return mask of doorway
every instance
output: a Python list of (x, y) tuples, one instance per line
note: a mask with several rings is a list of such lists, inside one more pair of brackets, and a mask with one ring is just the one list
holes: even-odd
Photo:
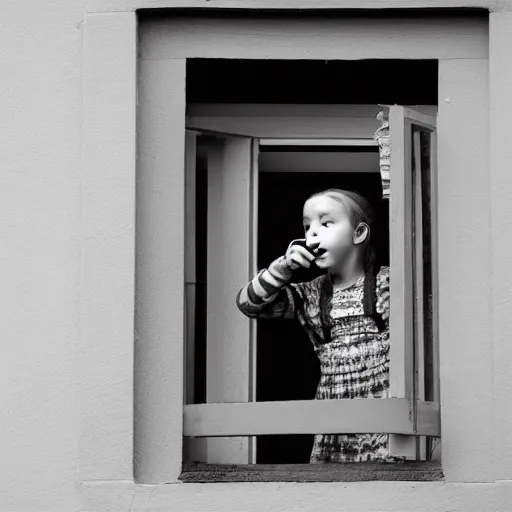
[[(302, 218), (302, 208), (305, 201), (312, 194), (331, 188), (337, 188), (356, 191), (368, 198), (376, 213), (375, 233), (380, 265), (389, 265), (389, 252), (388, 202), (383, 200), (379, 168), (378, 148), (374, 145), (358, 146), (263, 146), (259, 149), (258, 268), (265, 268), (277, 257), (283, 254), (290, 240), (303, 237)], [(259, 319), (257, 323), (257, 401), (292, 400), (306, 400), (314, 398), (320, 375), (319, 364), (311, 343), (298, 323), (294, 321), (276, 321)], [(285, 436), (259, 436), (257, 440), (257, 463), (308, 463), (313, 441), (313, 435), (289, 435)], [(320, 275), (320, 271), (314, 266), (310, 269), (297, 270), (291, 282), (309, 281)]]

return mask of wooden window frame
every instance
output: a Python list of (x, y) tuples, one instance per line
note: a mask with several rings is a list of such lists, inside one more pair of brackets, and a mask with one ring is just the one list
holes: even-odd
[[(82, 271), (80, 299), (79, 382), (81, 439), (77, 472), (82, 497), (93, 509), (99, 502), (127, 506), (156, 490), (161, 509), (186, 496), (174, 485), (182, 471), (183, 239), (180, 227), (184, 228), (184, 185), (183, 186), (185, 58), (208, 57), (243, 58), (347, 59), (347, 58), (426, 58), (439, 60), (439, 223), (440, 321), (442, 402), (443, 470), (447, 483), (391, 485), (388, 499), (394, 510), (413, 509), (416, 503), (428, 503), (433, 497), (460, 504), (461, 509), (472, 507), (482, 497), (482, 484), (505, 478), (508, 461), (502, 443), (497, 448), (493, 444), (493, 428), (506, 440), (507, 390), (492, 385), (506, 378), (507, 314), (492, 319), (491, 311), (501, 308), (509, 294), (501, 272), (489, 277), (487, 244), (469, 246), (474, 231), (488, 232), (490, 226), (495, 248), (490, 262), (505, 272), (508, 238), (501, 236), (508, 218), (498, 213), (507, 210), (510, 174), (502, 171), (510, 158), (506, 106), (509, 93), (506, 64), (510, 48), (506, 44), (511, 25), (510, 13), (500, 12), (494, 2), (483, 2), (494, 10), (487, 19), (431, 19), (427, 12), (405, 26), (394, 20), (392, 29), (372, 27), (353, 39), (353, 28), (336, 23), (330, 11), (327, 25), (313, 20), (301, 33), (284, 24), (253, 21), (250, 32), (226, 33), (216, 25), (216, 45), (204, 41), (214, 30), (182, 19), (161, 30), (167, 22), (156, 17), (156, 10), (147, 9), (147, 1), (113, 3), (98, 0), (93, 10), (90, 2), (80, 27), (83, 35), (82, 87)], [(348, 508), (378, 509), (381, 502), (371, 485), (338, 483), (325, 487), (325, 507), (335, 507), (341, 495)], [(300, 508), (315, 485), (300, 486), (283, 498), (283, 486), (247, 486), (248, 499), (267, 493), (269, 500), (290, 500)], [(215, 486), (188, 501), (207, 507), (217, 492)], [(389, 2), (386, 7), (433, 7), (425, 2)], [(317, 17), (323, 6), (337, 9), (351, 5), (330, 1), (312, 7)], [(196, 20), (204, 13), (191, 1), (181, 3)], [(241, 5), (247, 16), (255, 9), (268, 7), (263, 1)], [(366, 26), (367, 11), (359, 11), (358, 27)], [(297, 1), (281, 5), (284, 10), (304, 7)], [(353, 7), (374, 7), (374, 2), (352, 2)], [(173, 218), (173, 230), (168, 230), (161, 218)], [(466, 252), (456, 266), (452, 258), (462, 249)], [(144, 19), (144, 13), (155, 12), (155, 23)], [(162, 2), (161, 7), (176, 7), (175, 2)], [(238, 41), (257, 41), (257, 44), (236, 45)], [(218, 13), (218, 4), (203, 5)], [(483, 291), (476, 299), (471, 293), (477, 288)], [(244, 11), (231, 12), (230, 17), (243, 16)]]
[(444, 476), (439, 462), (422, 462), (409, 461), (398, 464), (368, 463), (332, 464), (258, 464), (241, 465), (192, 463), (184, 463), (182, 472), (179, 479), (186, 483), (241, 482), (347, 482), (388, 481), (431, 482), (444, 480)]
[[(388, 21), (373, 27), (364, 41), (353, 37), (352, 25), (330, 19), (326, 27), (320, 19), (310, 22), (311, 30), (276, 31), (276, 25), (255, 22), (251, 34), (234, 34), (201, 22), (190, 30), (188, 20), (139, 20), (139, 33), (134, 12), (88, 16), (84, 25), (84, 128), (86, 147), (104, 149), (84, 152), (85, 241), (84, 339), (88, 345), (81, 355), (83, 367), (89, 369), (81, 387), (86, 399), (82, 434), (85, 439), (81, 476), (86, 480), (118, 478), (120, 466), (128, 476), (134, 468), (137, 483), (175, 482), (182, 470), (183, 286), (184, 179), (183, 174), (186, 58), (265, 58), (338, 59), (389, 58), (438, 59), (439, 63), (440, 132), (439, 213), (443, 216), (451, 212), (456, 187), (455, 204), (465, 206), (469, 200), (479, 208), (479, 213), (455, 211), (453, 222), (440, 224), (440, 273), (442, 362), (441, 371), (443, 395), (442, 430), (449, 448), (443, 451), (443, 467), (448, 481), (489, 481), (492, 453), (488, 440), (489, 425), (480, 421), (482, 413), (474, 408), (475, 400), (487, 404), (492, 382), (492, 366), (488, 355), (474, 353), (489, 331), (489, 315), (471, 300), (459, 303), (476, 285), (487, 291), (486, 272), (474, 275), (469, 286), (470, 264), (482, 262), (482, 248), (467, 256), (455, 270), (447, 262), (463, 239), (467, 222), (486, 229), (488, 149), (481, 136), (488, 133), (488, 61), (490, 48), (494, 61), (499, 62), (499, 44), (489, 46), (487, 21), (461, 18), (440, 21), (423, 16), (412, 23)], [(135, 283), (131, 266), (104, 260), (104, 253), (121, 234), (126, 246), (135, 250)], [(101, 388), (108, 396), (113, 412), (105, 417), (94, 390)], [(137, 63), (120, 75), (110, 71), (119, 67), (120, 56)], [(473, 383), (470, 360), (482, 366), (481, 382)], [(484, 465), (473, 465), (475, 454), (469, 439), (484, 438), (476, 450)], [(247, 38), (253, 33), (258, 36), (258, 45), (233, 45), (233, 41)], [(97, 230), (98, 220), (110, 219), (106, 236)], [(135, 311), (123, 299), (135, 287)], [(126, 186), (137, 178), (137, 209), (136, 226), (134, 188)], [(104, 146), (105, 136), (115, 132), (116, 144)], [(459, 382), (467, 380), (469, 393), (460, 395)], [(169, 230), (160, 219), (172, 217), (175, 229)], [(461, 363), (461, 351), (469, 341), (470, 349)], [(122, 454), (112, 439), (124, 439)], [(118, 142), (121, 134), (128, 150), (120, 151)], [(97, 436), (98, 429), (112, 432), (112, 436)], [(125, 202), (119, 200), (120, 191), (126, 184)], [(216, 46), (207, 44), (212, 36), (218, 37)], [(494, 32), (502, 30), (495, 17)], [(135, 409), (129, 398), (134, 391)], [(113, 314), (121, 306), (124, 315)], [(202, 14), (190, 11), (195, 20)], [(104, 279), (107, 267), (111, 281)], [(475, 187), (482, 192), (473, 198)], [(313, 32), (324, 39), (311, 38)], [(97, 195), (101, 183), (101, 202)], [(137, 131), (134, 125), (137, 107)], [(136, 228), (137, 243), (132, 235)]]
[[(237, 322), (245, 322), (246, 342), (250, 348), (247, 353), (242, 342), (236, 350), (223, 342), (214, 348), (221, 356), (216, 364), (207, 363), (214, 378), (208, 380), (208, 404), (191, 404), (189, 399), (184, 402), (184, 437), (202, 439), (205, 443), (199, 443), (201, 456), (214, 462), (224, 461), (223, 457), (244, 467), (244, 453), (250, 455), (246, 463), (255, 461), (251, 436), (281, 434), (382, 432), (392, 434), (390, 444), (393, 454), (408, 457), (421, 455), (417, 436), (440, 436), (439, 384), (435, 385), (435, 400), (429, 403), (422, 399), (420, 389), (422, 361), (421, 353), (405, 340), (414, 340), (413, 256), (421, 253), (418, 246), (412, 247), (413, 198), (411, 126), (415, 124), (433, 130), (432, 174), (435, 178), (435, 120), (429, 107), (415, 109), (393, 106), (390, 110), (391, 139), (397, 141), (391, 154), (392, 180), (391, 221), (395, 229), (390, 228), (391, 262), (391, 281), (402, 284), (391, 288), (391, 304), (398, 304), (395, 311), (404, 310), (406, 315), (391, 315), (390, 384), (391, 399), (342, 401), (338, 400), (274, 402), (254, 402), (254, 381), (255, 321), (237, 318)], [(257, 196), (257, 162), (258, 135), (264, 144), (305, 144), (305, 139), (276, 138), (288, 124), (284, 115), (301, 109), (289, 106), (272, 107), (281, 113), (282, 118), (241, 116), (234, 105), (228, 108), (228, 116), (224, 116), (223, 106), (203, 107), (191, 106), (186, 124), (188, 129), (230, 138), (252, 141), (245, 151), (245, 165), (242, 160), (237, 166), (246, 169), (248, 182), (242, 185), (252, 209), (247, 216), (249, 235), (244, 253), (250, 262), (245, 282), (256, 273), (254, 253), (257, 233), (255, 204)], [(349, 122), (341, 115), (335, 128), (320, 115), (310, 133), (316, 139), (307, 139), (307, 143), (346, 144), (375, 145), (369, 130), (375, 120), (351, 118)], [(227, 385), (218, 382), (218, 375), (225, 379), (226, 371), (237, 362), (238, 356), (247, 379)], [(194, 133), (187, 131), (187, 178), (192, 184), (196, 166), (190, 164), (195, 146)], [(190, 372), (192, 357), (187, 343), (186, 390), (191, 384)], [(186, 271), (194, 260), (193, 245), (187, 242)], [(336, 109), (338, 115), (359, 107), (339, 105)], [(436, 192), (434, 178), (431, 193), (434, 213)], [(361, 107), (367, 116), (377, 106)], [(232, 289), (226, 297), (220, 292), (225, 301), (235, 296)], [(193, 206), (188, 201), (187, 214), (192, 215)], [(437, 266), (433, 239), (433, 267)], [(314, 112), (315, 106), (305, 106), (304, 111)], [(333, 139), (334, 132), (344, 134), (343, 138)], [(213, 239), (224, 243), (220, 232)], [(231, 388), (244, 389), (244, 383), (247, 390), (233, 393)], [(433, 478), (434, 473), (413, 478)], [(202, 470), (207, 466), (199, 465), (191, 472)], [(233, 444), (226, 438), (238, 438), (238, 443)], [(186, 274), (186, 286), (190, 286), (190, 274)], [(187, 228), (194, 232), (188, 217)], [(223, 339), (218, 332), (212, 338)], [(187, 293), (187, 305), (192, 304)], [(241, 340), (239, 330), (235, 339)], [(202, 111), (210, 115), (197, 115)], [(218, 289), (212, 293), (217, 298)], [(187, 192), (189, 200), (193, 197)]]

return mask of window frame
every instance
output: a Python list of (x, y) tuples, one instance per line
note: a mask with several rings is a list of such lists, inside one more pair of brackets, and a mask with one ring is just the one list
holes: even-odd
[[(412, 258), (409, 267), (405, 264), (412, 239), (405, 245), (403, 237), (412, 232), (412, 138), (406, 134), (412, 123), (431, 129), (435, 140), (436, 120), (431, 114), (437, 111), (436, 107), (420, 106), (414, 109), (391, 105), (389, 117), (396, 149), (391, 155), (395, 178), (390, 181), (393, 194), (391, 221), (399, 233), (393, 234), (390, 226), (390, 245), (395, 245), (392, 255), (391, 266), (396, 281), (405, 283), (392, 289), (392, 303), (408, 304), (407, 313), (411, 318), (403, 322), (403, 315), (392, 316), (392, 339), (401, 340), (391, 346), (391, 398), (377, 401), (336, 401), (254, 402), (251, 392), (255, 376), (254, 359), (256, 321), (247, 319), (240, 320), (247, 325), (248, 339), (224, 353), (225, 338), (242, 339), (244, 330), (225, 336), (214, 332), (210, 342), (221, 344), (215, 349), (224, 354), (221, 365), (211, 366), (207, 357), (207, 366), (213, 375), (220, 375), (227, 380), (222, 386), (224, 393), (207, 389), (207, 404), (184, 404), (184, 431), (186, 451), (203, 461), (239, 463), (255, 462), (255, 445), (250, 436), (270, 434), (359, 432), (380, 431), (391, 434), (390, 447), (393, 454), (409, 458), (420, 457), (418, 436), (440, 436), (440, 418), (439, 401), (426, 402), (417, 395), (415, 373), (422, 362), (413, 358), (414, 348), (405, 339), (415, 339), (412, 330), (412, 291), (413, 287)], [(253, 140), (252, 149), (245, 151), (252, 162), (247, 165), (238, 165), (233, 177), (239, 181), (241, 172), (247, 172), (251, 190), (252, 203), (247, 200), (248, 209), (257, 204), (257, 170), (258, 135), (263, 143), (283, 143), (283, 135), (291, 124), (287, 116), (300, 117), (305, 113), (309, 115), (304, 138), (287, 142), (293, 144), (309, 144), (310, 139), (321, 145), (323, 139), (329, 144), (349, 144), (352, 139), (357, 144), (378, 145), (373, 139), (374, 130), (379, 126), (375, 113), (381, 109), (376, 105), (332, 105), (330, 111), (316, 105), (293, 106), (289, 105), (262, 106), (242, 105), (189, 105), (187, 109), (187, 138), (203, 133), (224, 137), (226, 141), (234, 137), (233, 144), (242, 139)], [(238, 278), (245, 283), (256, 274), (255, 259), (257, 211), (248, 212), (247, 227), (251, 241), (247, 246), (250, 272)], [(240, 379), (228, 376), (230, 368), (240, 360)], [(228, 209), (238, 210), (240, 203), (238, 196), (245, 193), (242, 185)], [(245, 385), (247, 389), (241, 400), (231, 391)], [(431, 158), (434, 175), (436, 153)], [(242, 346), (242, 353), (233, 360), (231, 356), (239, 352)], [(430, 197), (435, 198), (437, 192), (433, 187)], [(221, 171), (217, 168), (212, 176), (219, 175)], [(210, 307), (215, 308), (217, 301), (211, 301)], [(221, 310), (216, 314), (210, 313), (214, 318), (221, 315)], [(332, 138), (335, 133), (341, 135), (337, 140)], [(188, 386), (192, 380), (185, 375)], [(214, 245), (219, 237), (212, 237)], [(244, 345), (250, 348), (245, 354)], [(223, 256), (221, 266), (227, 261)], [(235, 295), (233, 289), (228, 299)], [(214, 297), (220, 295), (213, 290)]]
[[(178, 128), (185, 113), (179, 107), (185, 91), (185, 58), (213, 55), (236, 58), (240, 49), (218, 32), (220, 46), (206, 46), (200, 33), (191, 31), (182, 42), (191, 52), (173, 41), (174, 51), (153, 59), (168, 43), (163, 21), (140, 20), (131, 7), (128, 12), (100, 12), (85, 16), (83, 27), (83, 205), (81, 331), (79, 355), (81, 419), (81, 440), (79, 477), (89, 496), (101, 496), (96, 481), (131, 480), (134, 469), (136, 482), (152, 484), (177, 481), (181, 467), (182, 354), (181, 347), (183, 313), (180, 309), (183, 247), (179, 230), (171, 234), (160, 230), (159, 217), (183, 218), (183, 192), (179, 174), (183, 168), (183, 135)], [(453, 19), (445, 24), (424, 16), (414, 22), (413, 38), (387, 38), (368, 30), (376, 44), (337, 44), (333, 47), (312, 48), (310, 33), (287, 50), (296, 58), (402, 57), (439, 59), (440, 134), (439, 215), (455, 214), (440, 226), (440, 318), (443, 440), (449, 444), (443, 455), (443, 468), (448, 482), (493, 482), (492, 401), (487, 401), (493, 382), (491, 333), (489, 315), (471, 300), (458, 304), (470, 291), (464, 277), (471, 275), (471, 288), (478, 286), (487, 294), (487, 273), (472, 274), (473, 265), (485, 270), (483, 247), (467, 254), (456, 269), (447, 263), (460, 243), (464, 244), (468, 222), (475, 228), (488, 229), (489, 168), (495, 169), (493, 186), (502, 181), (503, 155), (507, 155), (504, 126), (507, 93), (501, 60), (509, 23), (503, 13), (492, 13), (490, 44), (487, 20)], [(272, 39), (275, 26), (262, 25), (257, 29), (261, 42), (249, 50), (254, 58), (271, 57), (282, 41)], [(134, 264), (135, 235), (146, 229), (151, 233), (145, 252), (137, 248), (137, 260)], [(489, 165), (489, 146), (484, 142), (489, 129), (489, 118), (495, 134), (491, 144), (499, 156)], [(359, 486), (333, 487), (332, 499), (345, 487), (350, 499), (360, 502)], [(451, 206), (453, 190), (457, 206), (465, 208), (468, 196), (479, 215), (470, 210), (462, 216)], [(329, 38), (346, 33), (333, 22), (322, 35)], [(140, 299), (140, 285), (145, 282), (153, 289), (146, 303)], [(139, 208), (155, 198), (149, 210), (138, 212), (135, 225), (135, 183)], [(147, 179), (166, 193), (148, 197)], [(506, 195), (492, 204), (493, 215), (509, 201)], [(478, 388), (471, 380), (473, 362), (479, 366)], [(163, 281), (158, 279), (170, 262), (173, 270)], [(140, 325), (141, 318), (151, 316), (151, 324)], [(507, 344), (500, 336), (497, 351)], [(468, 443), (476, 437), (482, 440), (477, 446)], [(135, 313), (133, 307), (134, 286), (137, 292)], [(128, 503), (132, 496), (130, 490), (123, 494)], [(312, 31), (318, 30), (318, 22), (312, 21)], [(491, 350), (482, 352), (482, 341)], [(499, 225), (491, 230), (498, 237)], [(466, 382), (463, 393), (459, 382)], [(200, 17), (192, 8), (188, 13)], [(179, 29), (186, 32), (186, 22)], [(489, 112), (489, 95), (493, 109)]]

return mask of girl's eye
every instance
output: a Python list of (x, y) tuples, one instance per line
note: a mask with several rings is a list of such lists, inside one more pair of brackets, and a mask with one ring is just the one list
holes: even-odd
[(309, 230), (310, 226), (308, 225), (304, 225), (304, 231), (307, 232)]
[(325, 221), (321, 224), (325, 227), (328, 227), (334, 223), (331, 221)]

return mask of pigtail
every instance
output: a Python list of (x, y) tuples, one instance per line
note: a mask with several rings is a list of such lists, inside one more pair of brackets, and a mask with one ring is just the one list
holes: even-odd
[(365, 276), (363, 292), (363, 307), (365, 316), (372, 317), (376, 324), (380, 333), (385, 329), (385, 323), (381, 316), (376, 311), (377, 292), (376, 287), (378, 270), (376, 262), (377, 258), (375, 249), (370, 242), (367, 247), (365, 262)]
[(366, 255), (364, 265), (365, 276), (364, 285), (363, 305), (365, 316), (373, 316), (375, 309), (376, 283), (375, 261), (376, 257), (374, 247), (369, 243), (366, 250)]
[(320, 292), (320, 317), (323, 334), (323, 343), (329, 343), (331, 340), (330, 315), (332, 306), (333, 286), (329, 274), (325, 274), (322, 280)]

